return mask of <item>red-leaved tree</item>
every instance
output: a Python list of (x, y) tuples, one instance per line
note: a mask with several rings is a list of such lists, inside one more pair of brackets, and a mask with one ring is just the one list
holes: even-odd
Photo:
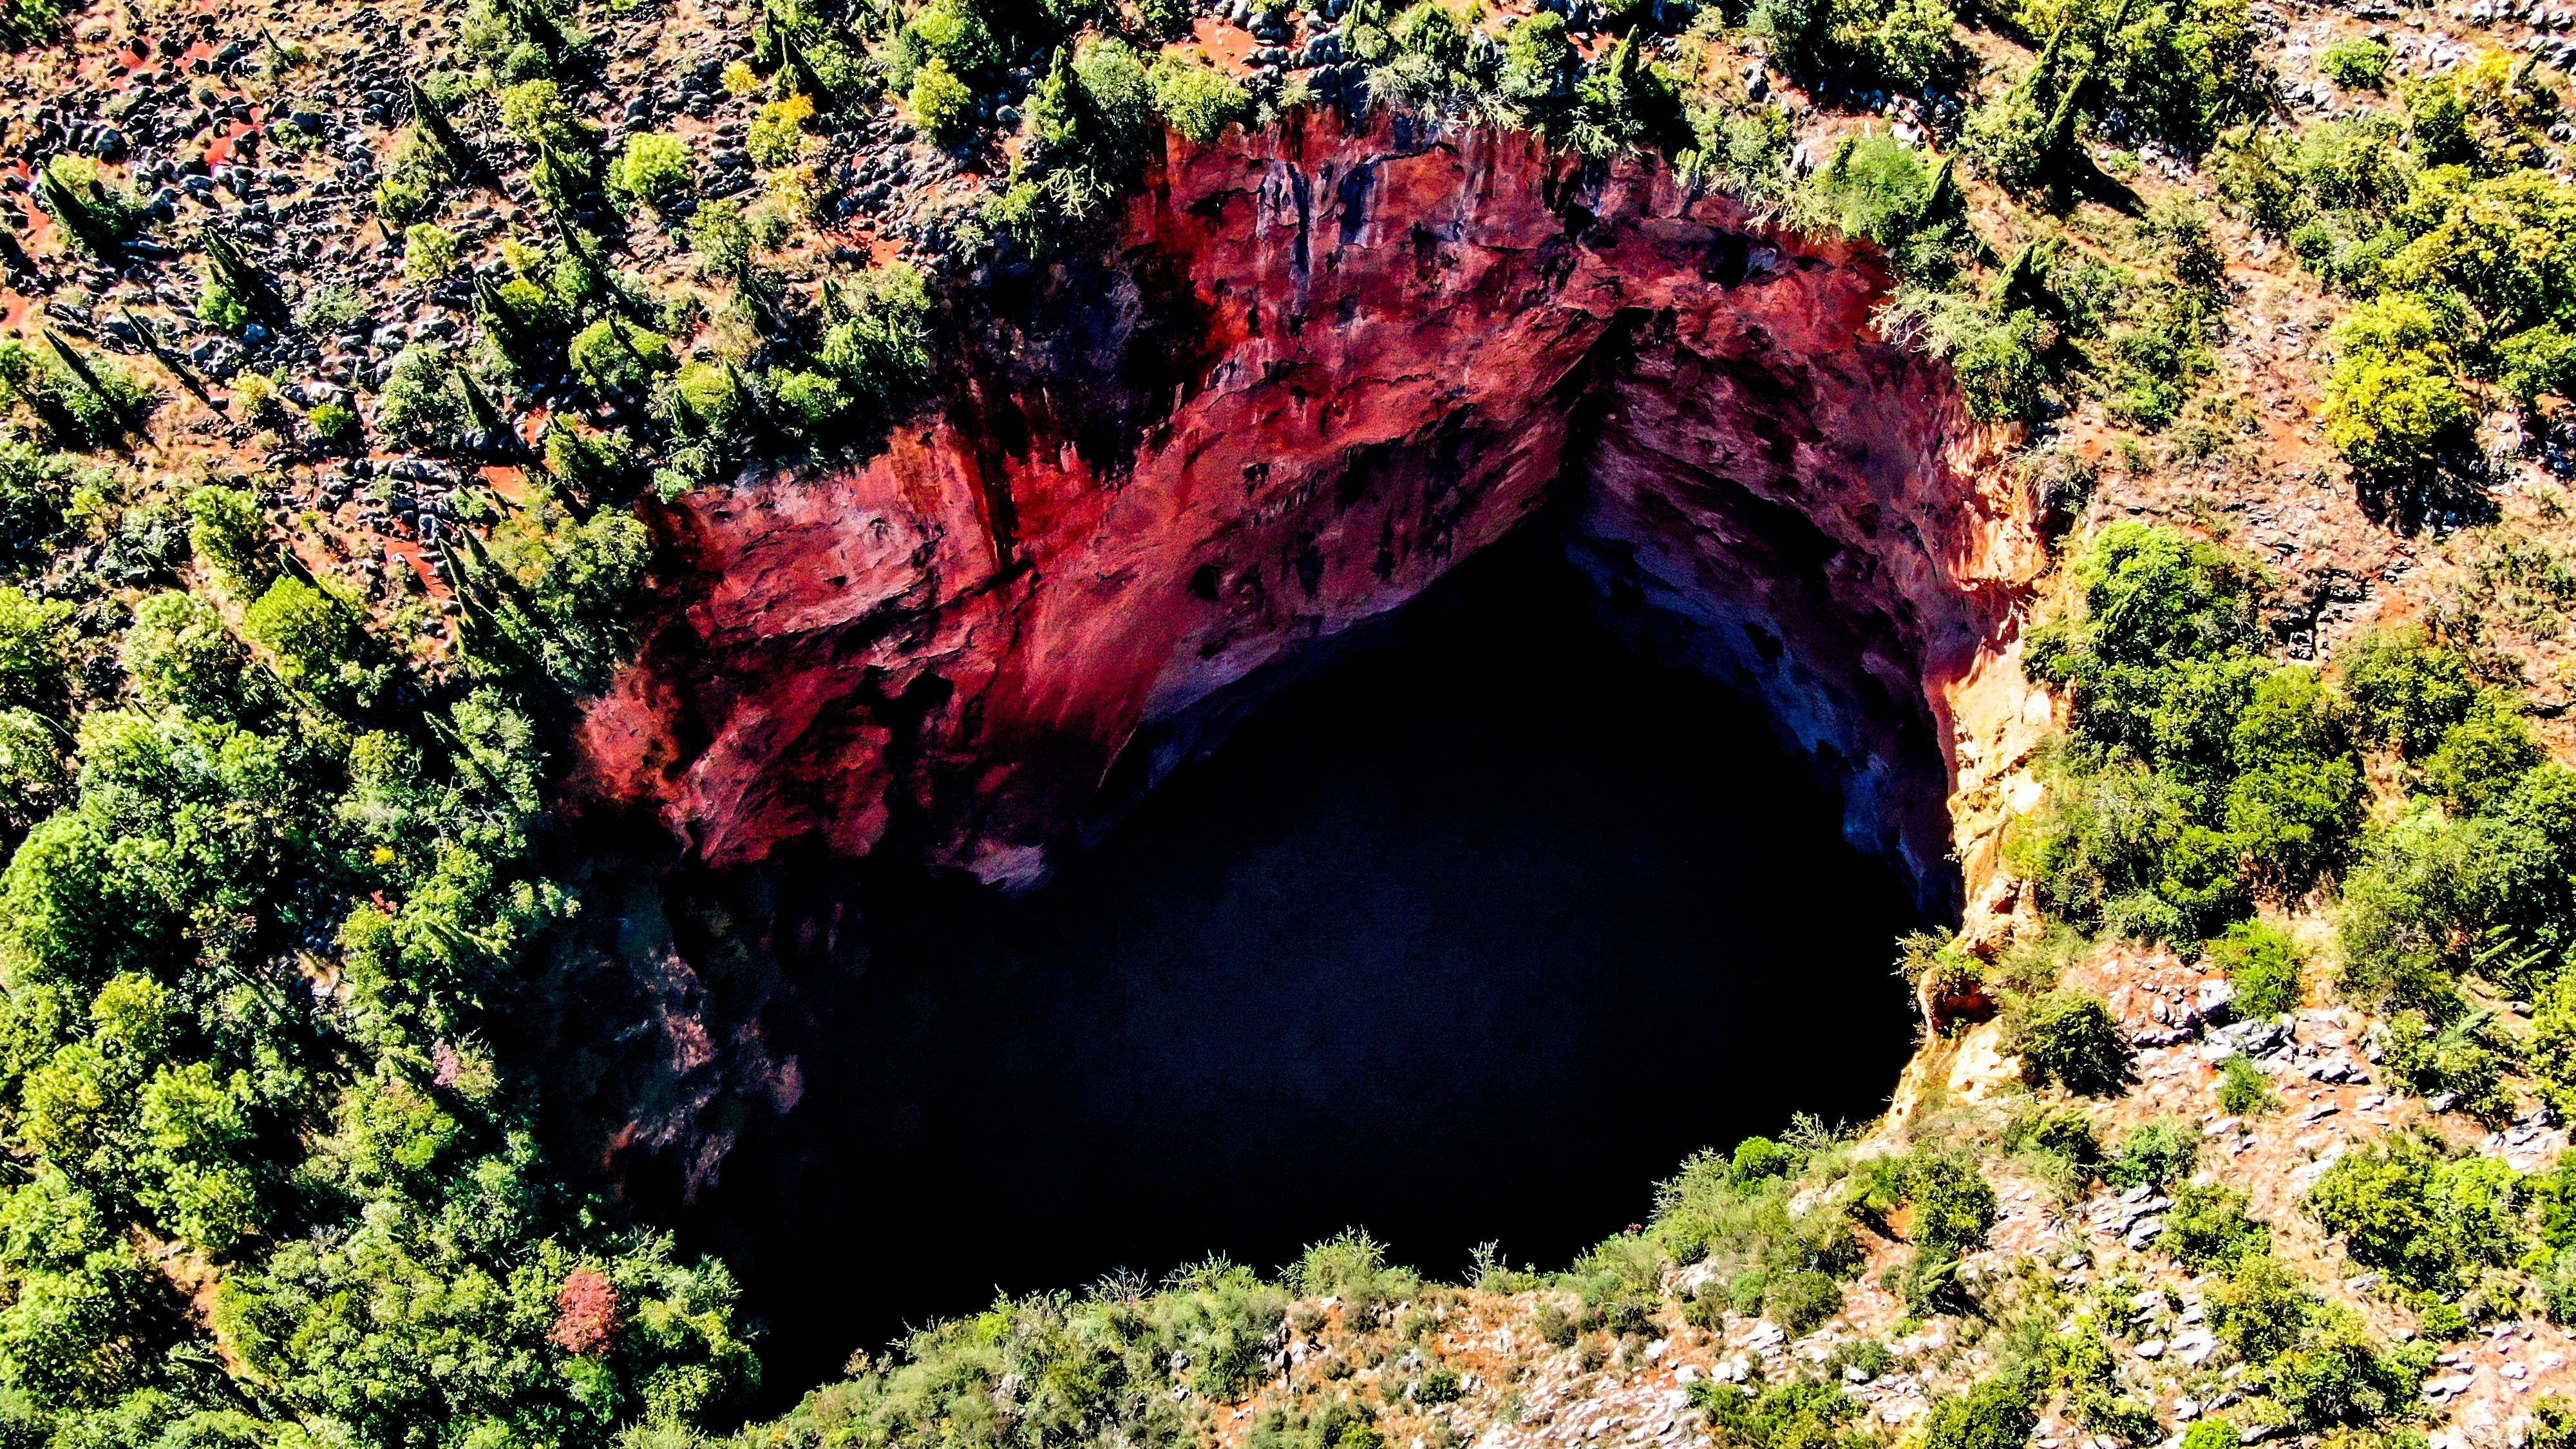
[(571, 1353), (586, 1357), (602, 1354), (609, 1348), (619, 1324), (619, 1304), (615, 1286), (607, 1276), (589, 1267), (579, 1267), (567, 1276), (557, 1296), (558, 1316), (548, 1336), (552, 1342)]

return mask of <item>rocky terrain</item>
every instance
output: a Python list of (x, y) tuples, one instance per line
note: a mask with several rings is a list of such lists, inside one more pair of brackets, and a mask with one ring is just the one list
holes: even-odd
[[(2571, 1431), (2569, 855), (2550, 773), (2576, 757), (2576, 548), (2564, 355), (2568, 6), (1841, 6), (1161, 7), (455, 7), (97, 6), (46, 26), (19, 0), (0, 72), (0, 336), (9, 486), (10, 618), (48, 663), (9, 663), (0, 923), (10, 1175), (0, 1209), (0, 1417), (21, 1443), (1147, 1443), (2039, 1447), (2300, 1442), (2557, 1447)], [(1217, 1263), (927, 1328), (773, 1422), (746, 1423), (750, 1357), (722, 1273), (628, 1228), (610, 1162), (711, 1181), (745, 1113), (793, 1113), (797, 1068), (762, 1045), (779, 972), (663, 920), (656, 871), (749, 883), (782, 851), (887, 859), (1022, 890), (1284, 675), (1520, 528), (1561, 538), (1625, 633), (1754, 695), (1954, 934), (1904, 944), (1926, 1031), (1883, 1120), (1693, 1159), (1640, 1222), (1560, 1274), (1491, 1261), (1451, 1288), (1337, 1238), (1274, 1281)], [(75, 831), (145, 842), (202, 814), (256, 836), (257, 880), (103, 887), (115, 871), (221, 852), (184, 839), (58, 869)], [(219, 740), (154, 776), (118, 720)], [(243, 739), (316, 757), (254, 772)]]

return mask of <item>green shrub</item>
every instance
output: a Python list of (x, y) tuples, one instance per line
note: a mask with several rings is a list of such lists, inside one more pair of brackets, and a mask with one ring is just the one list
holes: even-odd
[(396, 167), (380, 178), (373, 194), (373, 204), (380, 217), (390, 226), (406, 226), (426, 218), (434, 207), (433, 176), (424, 168)]
[[(2563, 1115), (2576, 1108), (2576, 971), (2562, 970), (2538, 994), (2533, 1004), (2531, 1031), (2524, 1047), (2525, 1059), (2543, 1096)], [(2552, 1246), (2576, 1246), (2576, 1210), (2571, 1210), (2569, 1243)]]
[(2039, 1152), (2056, 1156), (2081, 1169), (2089, 1169), (2102, 1161), (2101, 1147), (2089, 1116), (2080, 1108), (2064, 1104), (2047, 1106), (2032, 1105), (2016, 1112), (2006, 1125), (2003, 1141), (2006, 1150)]
[(1847, 138), (1809, 184), (1823, 223), (1849, 234), (1865, 236), (1887, 249), (1904, 275), (1936, 279), (1948, 275), (1973, 241), (1965, 227), (1960, 194), (1946, 167), (1933, 165), (1919, 149), (1900, 143), (1890, 134), (1874, 132), (1860, 138)]
[(971, 72), (995, 59), (995, 43), (985, 21), (970, 0), (932, 0), (913, 15), (909, 28), (931, 60), (957, 72)]
[(791, 369), (782, 369), (767, 376), (766, 383), (772, 401), (790, 430), (803, 434), (818, 432), (839, 418), (851, 406), (851, 400), (839, 380), (828, 375)]
[(451, 446), (473, 422), (457, 384), (451, 354), (437, 344), (414, 342), (396, 355), (380, 388), (377, 424), (387, 434), (417, 446)]
[(2152, 525), (2122, 523), (2106, 528), (2072, 566), (2081, 606), (2025, 636), (2025, 669), (2070, 691), (2077, 739), (2050, 760), (2051, 790), (2043, 810), (2017, 823), (2006, 849), (2012, 864), (2037, 884), (2043, 905), (2073, 924), (2182, 943), (2216, 934), (2248, 913), (2257, 885), (2295, 896), (2344, 862), (2363, 821), (2368, 791), (2339, 706), (2311, 670), (2268, 665), (2255, 651), (2259, 576), (2221, 551)]
[(839, 319), (828, 326), (816, 360), (841, 380), (854, 397), (865, 401), (882, 417), (892, 417), (928, 387), (932, 370), (929, 342), (930, 301), (924, 277), (910, 266), (894, 264), (868, 269), (849, 289), (835, 293)]
[(2272, 1089), (2269, 1079), (2251, 1059), (2240, 1054), (2230, 1056), (2221, 1062), (2217, 1098), (2221, 1110), (2232, 1115), (2255, 1115), (2277, 1110), (2280, 1104)]
[(49, 715), (61, 714), (67, 703), (68, 650), (74, 636), (69, 626), (75, 610), (69, 601), (34, 598), (14, 586), (0, 585), (0, 709), (29, 709)]
[(2449, 1158), (2413, 1138), (2397, 1138), (2379, 1146), (2352, 1150), (2326, 1170), (2304, 1199), (2304, 1206), (2328, 1233), (2343, 1238), (2353, 1260), (2384, 1273), (2403, 1286), (2448, 1297), (2467, 1287), (2479, 1269), (2509, 1267), (2526, 1248), (2519, 1179), (2502, 1160), (2473, 1155)]
[(2302, 1003), (2301, 975), (2303, 955), (2297, 943), (2282, 929), (2264, 922), (2242, 922), (2208, 945), (2206, 962), (2226, 976), (2234, 988), (2232, 1008), (2241, 1018), (2268, 1018), (2296, 1010)]
[(2510, 1114), (2511, 1098), (2502, 1085), (2512, 1044), (2492, 1031), (2492, 1016), (2487, 1013), (2466, 1013), (2437, 1028), (2418, 1010), (2401, 1010), (2389, 1019), (2385, 1028), (2383, 1068), (2391, 1079), (2409, 1093), (2429, 1098), (2448, 1097), (2450, 1108), (2499, 1124)]
[(2163, 1187), (2189, 1174), (2197, 1157), (2200, 1141), (2194, 1125), (2173, 1118), (2148, 1123), (2129, 1132), (2119, 1143), (2117, 1153), (2103, 1174), (2108, 1185), (2124, 1190), (2144, 1185)]
[(2344, 989), (2395, 1007), (2415, 1006), (2448, 1021), (2461, 1010), (2449, 976), (2472, 967), (2474, 946), (2504, 937), (2518, 942), (2517, 950), (2554, 957), (2576, 942), (2576, 900), (2570, 900), (2569, 875), (2576, 867), (2576, 773), (2546, 763), (2529, 771), (2476, 817), (2461, 819), (2421, 802), (2367, 837), (2360, 864), (2345, 879), (2336, 935)]
[(57, 0), (9, 0), (0, 6), (0, 40), (19, 47), (42, 44), (56, 38), (67, 12)]
[(1810, 1271), (1786, 1273), (1770, 1280), (1763, 1293), (1762, 1314), (1793, 1336), (1803, 1336), (1817, 1329), (1843, 1309), (1842, 1288), (1828, 1275)]
[(290, 687), (309, 690), (334, 707), (370, 705), (390, 677), (390, 665), (374, 659), (353, 608), (294, 577), (279, 578), (244, 612), (243, 635), (272, 653), (280, 679)]
[(2251, 1371), (2247, 1385), (2279, 1401), (2295, 1429), (2312, 1433), (2338, 1425), (2369, 1425), (2412, 1411), (2421, 1379), (2433, 1360), (2433, 1350), (2419, 1343), (2403, 1344), (2385, 1353), (2375, 1352), (2355, 1314), (2318, 1300), (2299, 1276), (2267, 1255), (2249, 1254), (2237, 1260), (2206, 1297), (2211, 1328), (2243, 1357)]
[(807, 140), (805, 125), (815, 114), (814, 98), (799, 93), (765, 103), (755, 112), (745, 143), (745, 149), (757, 165), (770, 168), (790, 166), (803, 154)]
[(662, 133), (640, 132), (629, 135), (608, 170), (607, 183), (613, 193), (635, 203), (659, 206), (694, 185), (694, 171), (688, 144), (677, 136)]
[[(1058, 49), (1047, 77), (1031, 92), (1026, 102), (1024, 160), (1037, 167), (1085, 171), (1099, 183), (1122, 185), (1143, 162), (1153, 87), (1144, 64), (1125, 42), (1105, 37)], [(1032, 204), (1048, 193), (1033, 189), (1026, 194)]]
[(0, 564), (25, 567), (50, 556), (51, 547), (65, 526), (65, 508), (84, 479), (85, 465), (72, 455), (45, 452), (20, 440), (0, 436)]
[(1199, 146), (1216, 142), (1228, 126), (1246, 120), (1251, 112), (1250, 96), (1240, 84), (1212, 66), (1184, 59), (1176, 52), (1158, 56), (1147, 75), (1153, 107), (1175, 131)]
[(1904, 1181), (1907, 1200), (1912, 1210), (1910, 1237), (1925, 1253), (1951, 1258), (1982, 1243), (1996, 1216), (1997, 1200), (1993, 1189), (1970, 1159), (1945, 1155), (1919, 1153), (1907, 1162)]
[(2018, 1374), (1998, 1373), (1964, 1392), (1937, 1399), (1924, 1423), (1921, 1442), (1923, 1449), (2021, 1449), (2038, 1423), (2035, 1396)]
[(2463, 165), (2491, 175), (2534, 165), (2546, 147), (2545, 131), (2557, 108), (2554, 94), (2528, 74), (2516, 74), (2515, 64), (2499, 51), (2490, 50), (2443, 74), (2416, 78), (2402, 89), (2416, 152), (2428, 166)]
[(2165, 1230), (2156, 1243), (2193, 1272), (2205, 1272), (2247, 1256), (2269, 1253), (2269, 1229), (2246, 1214), (2248, 1199), (2242, 1191), (2221, 1185), (2202, 1185), (2185, 1182), (2173, 1188), (2174, 1205), (2167, 1213)]
[(19, 837), (61, 805), (71, 780), (56, 724), (30, 709), (0, 711), (0, 829)]
[(2465, 434), (2474, 412), (2458, 378), (2449, 337), (2456, 334), (2421, 298), (2406, 293), (2365, 300), (2334, 327), (2337, 356), (2327, 383), (2324, 417), (2328, 438), (2358, 470), (2376, 474), (2409, 474), (2431, 467), (2441, 451)]
[(2075, 561), (2072, 570), (2081, 605), (2076, 618), (2033, 630), (2025, 654), (2036, 676), (2071, 687), (2078, 697), (2079, 725), (2089, 734), (2151, 752), (2157, 749), (2157, 712), (2167, 704), (2174, 669), (2191, 664), (2215, 664), (2250, 651), (2259, 637), (2256, 621), (2256, 576), (2250, 567), (2214, 546), (2155, 525), (2123, 520), (2106, 527)]
[(1846, 1449), (1858, 1436), (1848, 1427), (1863, 1414), (1865, 1407), (1836, 1384), (1803, 1378), (1755, 1389), (1703, 1379), (1686, 1387), (1692, 1403), (1706, 1415), (1719, 1442), (1749, 1449)]
[(1957, 54), (1955, 15), (1938, 0), (1909, 0), (1881, 7), (1849, 0), (1758, 0), (1748, 11), (1747, 28), (1770, 37), (1783, 62), (1797, 72), (1858, 68), (1909, 89), (1918, 89)]
[(2423, 1373), (2432, 1364), (2433, 1350), (2420, 1344), (2404, 1344), (2385, 1353), (2374, 1352), (2360, 1322), (2349, 1310), (2319, 1301), (2301, 1277), (2266, 1254), (2241, 1256), (2210, 1289), (2205, 1300), (2211, 1328), (2246, 1361), (2246, 1386), (2279, 1402), (2294, 1429), (2312, 1433), (2339, 1425), (2368, 1425), (2411, 1412)]
[[(1625, 148), (1649, 148), (1672, 151), (1688, 144), (1690, 134), (1677, 87), (1669, 77), (1639, 55), (1639, 35), (1632, 30), (1607, 56), (1591, 64), (1575, 89), (1576, 113), (1569, 136), (1576, 149), (1600, 156)], [(1455, 20), (1431, 0), (1423, 0), (1407, 16), (1441, 15), (1441, 48), (1452, 53), (1447, 74), (1453, 87), (1481, 89), (1481, 82), (1462, 75), (1455, 67), (1463, 61), (1463, 38), (1457, 34)], [(1426, 50), (1408, 40), (1400, 28), (1399, 40), (1410, 52), (1399, 64), (1418, 60)]]
[(2270, 1364), (2260, 1381), (2287, 1412), (2293, 1425), (2311, 1432), (2336, 1426), (2379, 1424), (2414, 1413), (2420, 1401), (2420, 1383), (2436, 1351), (2421, 1340), (2400, 1345), (2384, 1353), (2375, 1350), (2358, 1315), (2338, 1304), (2313, 1307), (2296, 1345)]
[(457, 235), (433, 223), (424, 222), (411, 225), (405, 231), (404, 263), (406, 275), (414, 281), (437, 281), (452, 275), (458, 267), (461, 255), (461, 242)]
[(2347, 37), (2327, 46), (2319, 58), (2319, 69), (2339, 86), (2356, 89), (2376, 89), (2385, 81), (2391, 58), (2389, 48), (2376, 41)]
[(1961, 137), (1961, 148), (1979, 172), (2010, 192), (2027, 193), (2045, 180), (2047, 156), (2044, 145), (2049, 117), (2038, 109), (2025, 89), (2018, 85), (2003, 89), (1970, 112)]
[(326, 402), (312, 407), (305, 416), (307, 424), (319, 439), (332, 446), (342, 446), (354, 440), (358, 429), (358, 419), (354, 412), (342, 404)]
[(2446, 731), (2436, 749), (2423, 759), (2424, 777), (2433, 790), (2456, 809), (2474, 813), (2509, 790), (2519, 778), (2547, 758), (2526, 722), (2523, 703), (2517, 695), (2501, 689), (2480, 690), (2461, 720)]
[(131, 193), (116, 185), (97, 163), (67, 151), (52, 156), (37, 174), (35, 192), (72, 240), (94, 256), (112, 260), (122, 257), (124, 244), (138, 233), (145, 213)]
[(144, 704), (155, 709), (182, 708), (205, 718), (226, 719), (240, 713), (247, 656), (214, 605), (184, 592), (163, 592), (146, 597), (135, 606), (133, 622), (120, 641), (119, 659)]
[(621, 487), (638, 465), (638, 452), (631, 438), (620, 429), (595, 432), (570, 426), (558, 415), (550, 420), (541, 438), (546, 469), (580, 495), (594, 497)]
[(508, 86), (499, 95), (499, 115), (505, 129), (526, 147), (569, 153), (587, 152), (596, 139), (565, 97), (561, 85), (550, 79), (531, 79)]
[(2296, 1347), (2315, 1300), (2303, 1279), (2268, 1255), (2251, 1255), (2238, 1259), (2206, 1296), (2207, 1317), (2212, 1330), (2250, 1365), (2267, 1365)]
[(190, 533), (191, 549), (198, 558), (205, 560), (228, 589), (245, 594), (264, 586), (271, 573), (264, 556), (263, 525), (254, 496), (249, 491), (209, 484), (191, 493), (188, 502), (193, 521)]
[(42, 352), (13, 337), (0, 337), (0, 400), (16, 397), (34, 412), (46, 435), (58, 446), (89, 449), (109, 448), (120, 443), (138, 426), (153, 400), (152, 392), (130, 374), (100, 358), (84, 355), (48, 332)]
[(1542, 10), (1513, 23), (1504, 36), (1502, 65), (1496, 81), (1504, 98), (1526, 107), (1555, 109), (1568, 94), (1582, 59), (1570, 41), (1564, 16)]
[(2462, 655), (2433, 644), (2421, 626), (2405, 625), (2357, 634), (2336, 655), (2359, 730), (2370, 740), (2390, 743), (2410, 759), (2431, 752), (2449, 729), (2465, 718), (2477, 693)]
[(567, 359), (574, 371), (598, 391), (609, 392), (646, 386), (656, 377), (674, 370), (677, 366), (669, 339), (611, 316), (588, 325), (567, 344)]
[(2527, 1442), (2531, 1449), (2567, 1449), (2576, 1444), (2576, 1408), (2553, 1394), (2543, 1396), (2533, 1407), (2534, 1421), (2530, 1427)]
[(2576, 389), (2576, 336), (2552, 322), (2504, 338), (2497, 344), (2498, 380), (2504, 391), (2526, 410), (2535, 409), (2542, 394), (2566, 394)]
[(2171, 424), (2214, 368), (2216, 359), (2209, 342), (2216, 309), (2208, 297), (2192, 289), (2166, 285), (2138, 287), (2133, 320), (2113, 329), (2103, 358), (2107, 410), (2114, 419), (2148, 432), (2160, 431)]
[(1958, 20), (1950, 7), (1939, 0), (1896, 0), (1883, 9), (1875, 26), (1866, 31), (1862, 48), (1871, 56), (1881, 74), (1907, 88), (1919, 89), (1949, 64), (1960, 48), (1954, 38)]
[(202, 280), (196, 313), (197, 319), (227, 333), (237, 333), (251, 321), (252, 316), (249, 306), (210, 274)]
[(2009, 1033), (2010, 1050), (2022, 1059), (2024, 1076), (2035, 1085), (2057, 1083), (2078, 1094), (2103, 1095), (2119, 1092), (2127, 1082), (2131, 1051), (2115, 1020), (2101, 1000), (2072, 990), (2057, 990), (2020, 1009)]
[(916, 73), (907, 100), (915, 124), (936, 143), (945, 144), (958, 138), (971, 116), (974, 102), (972, 90), (941, 61), (934, 58)]
[[(2171, 748), (2182, 740), (2169, 738), (2166, 765), (2192, 777), (2228, 778), (2220, 802), (2220, 817), (2226, 833), (2251, 862), (2251, 875), (2288, 897), (2302, 893), (2344, 863), (2365, 816), (2369, 791), (2339, 703), (2310, 669), (2291, 665), (2250, 674), (2251, 689), (2227, 734), (2223, 753)], [(2196, 720), (2190, 728), (2195, 736), (2206, 726)]]
[(1729, 1171), (1736, 1182), (1750, 1183), (1784, 1175), (1795, 1170), (1798, 1163), (1797, 1154), (1767, 1138), (1754, 1135), (1739, 1142), (1731, 1155)]

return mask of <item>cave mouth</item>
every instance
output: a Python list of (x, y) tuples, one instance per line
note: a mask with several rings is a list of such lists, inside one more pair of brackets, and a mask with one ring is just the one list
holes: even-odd
[(1396, 612), (1266, 681), (1213, 745), (1176, 764), (1041, 888), (1013, 898), (969, 879), (847, 882), (847, 866), (816, 859), (787, 873), (855, 908), (860, 970), (804, 974), (764, 1030), (800, 1064), (802, 1100), (772, 1125), (747, 1124), (714, 1185), (675, 1214), (686, 1245), (724, 1253), (766, 1328), (772, 1385), (808, 1385), (916, 1323), (984, 1308), (994, 1292), (1074, 1287), (1122, 1268), (1156, 1274), (1215, 1252), (1268, 1269), (1345, 1226), (1366, 1228), (1399, 1260), (1451, 1277), (1486, 1240), (1517, 1262), (1552, 1265), (1650, 1212), (1652, 1186), (1692, 1151), (1779, 1129), (1797, 1112), (1856, 1122), (1881, 1111), (1912, 1040), (1910, 998), (1890, 968), (1895, 937), (1924, 923), (1904, 875), (1844, 839), (1840, 806), (1742, 694), (1630, 649), (1559, 537), (1525, 527)]

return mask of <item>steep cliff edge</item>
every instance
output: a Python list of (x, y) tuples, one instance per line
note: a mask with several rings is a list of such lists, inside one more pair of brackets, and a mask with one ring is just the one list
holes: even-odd
[(1927, 901), (1955, 901), (1954, 839), (1975, 913), (1985, 914), (1994, 785), (2026, 744), (2025, 691), (2009, 659), (2019, 608), (2044, 559), (2027, 496), (1957, 405), (1943, 369), (1872, 331), (1889, 274), (1866, 248), (1787, 233), (1650, 162), (1583, 166), (1520, 134), (1430, 130), (1391, 116), (1358, 131), (1312, 115), (1273, 132), (1197, 149), (1178, 139), (1123, 217), (1104, 271), (1057, 273), (1040, 310), (1077, 320), (1041, 336), (962, 305), (943, 407), (860, 470), (811, 476), (749, 476), (661, 511), (669, 562), (645, 647), (581, 726), (577, 799), (651, 809), (707, 865), (752, 863), (800, 837), (847, 856), (900, 847), (1006, 885), (1036, 882), (1125, 753), (1149, 775), (1198, 736), (1255, 672), (1405, 602), (1451, 565), (1545, 511), (1604, 586), (1609, 608), (1657, 647), (1757, 691), (1845, 792), (1848, 831), (1905, 862)]

